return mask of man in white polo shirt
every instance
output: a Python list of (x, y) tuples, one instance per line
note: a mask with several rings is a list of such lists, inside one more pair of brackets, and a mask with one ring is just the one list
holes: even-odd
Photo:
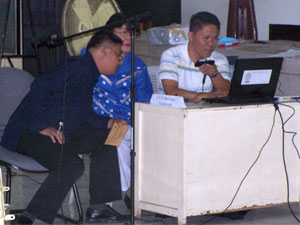
[[(181, 96), (190, 101), (200, 102), (203, 98), (220, 97), (227, 96), (229, 91), (230, 85), (229, 66), (227, 57), (215, 51), (218, 40), (220, 28), (220, 22), (216, 16), (208, 12), (199, 12), (192, 16), (188, 35), (190, 41), (186, 44), (176, 46), (164, 51), (161, 57), (160, 65), (159, 78), (160, 82), (159, 93), (164, 93), (170, 95), (176, 95)], [(195, 64), (198, 60), (207, 62), (201, 65), (196, 67)], [(213, 60), (211, 65), (206, 60)]]

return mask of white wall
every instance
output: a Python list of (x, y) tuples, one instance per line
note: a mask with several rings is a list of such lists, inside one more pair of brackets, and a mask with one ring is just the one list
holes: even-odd
[[(283, 24), (300, 25), (300, 0), (254, 0), (254, 2), (259, 40), (268, 40), (269, 34), (269, 24)], [(213, 13), (218, 16), (218, 17), (221, 22), (221, 28), (220, 37), (225, 37), (227, 28), (227, 18), (228, 12), (229, 0), (181, 0), (181, 16), (182, 24), (189, 24), (189, 20), (191, 15), (199, 11), (208, 11)]]

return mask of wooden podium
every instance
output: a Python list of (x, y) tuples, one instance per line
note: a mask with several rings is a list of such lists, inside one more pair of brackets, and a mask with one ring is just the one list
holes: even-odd
[(227, 28), (227, 36), (229, 37), (233, 37), (237, 39), (250, 40), (257, 40), (257, 28), (256, 21), (254, 4), (253, 0), (230, 0), (229, 5), (228, 17)]
[[(135, 127), (136, 131), (135, 204), (135, 214), (138, 218), (143, 210), (178, 217), (178, 225), (184, 225), (187, 221), (187, 217), (192, 216), (222, 213), (226, 208), (226, 211), (235, 211), (287, 204), (287, 191), (286, 180), (282, 158), (282, 127), (278, 111), (275, 115), (274, 104), (232, 105), (222, 105), (202, 103), (192, 105), (185, 109), (166, 108), (143, 103), (136, 103), (136, 120)], [(292, 142), (292, 135), (286, 134), (284, 138), (285, 142), (285, 149), (284, 153), (289, 177), (289, 199), (291, 203), (299, 202), (300, 196), (300, 163), (297, 152)], [(285, 125), (285, 129), (297, 132), (295, 143), (299, 149), (300, 117), (300, 104), (296, 102), (286, 103), (293, 107), (296, 111), (292, 119)], [(293, 109), (279, 105), (279, 107), (285, 121), (291, 114)], [(239, 186), (242, 182), (241, 187), (236, 195)]]

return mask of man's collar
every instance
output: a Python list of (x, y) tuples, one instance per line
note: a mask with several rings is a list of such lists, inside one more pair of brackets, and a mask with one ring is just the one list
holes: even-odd
[(182, 48), (183, 51), (182, 52), (183, 59), (186, 61), (191, 61), (191, 59), (189, 55), (188, 48), (188, 43), (187, 43), (183, 45)]
[(97, 66), (94, 60), (94, 59), (90, 53), (90, 52), (87, 51), (85, 55), (82, 57), (86, 58), (87, 61), (91, 69), (92, 68), (94, 70), (95, 70), (92, 75), (95, 76), (95, 77), (97, 80), (100, 73), (98, 70)]

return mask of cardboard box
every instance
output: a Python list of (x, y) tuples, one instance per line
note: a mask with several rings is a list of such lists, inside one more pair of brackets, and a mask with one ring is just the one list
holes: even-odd
[(151, 44), (154, 45), (169, 45), (167, 44), (174, 45), (183, 44), (188, 42), (188, 35), (189, 27), (180, 25), (178, 24), (172, 24), (174, 25), (159, 27), (155, 27), (147, 30), (148, 36)]

